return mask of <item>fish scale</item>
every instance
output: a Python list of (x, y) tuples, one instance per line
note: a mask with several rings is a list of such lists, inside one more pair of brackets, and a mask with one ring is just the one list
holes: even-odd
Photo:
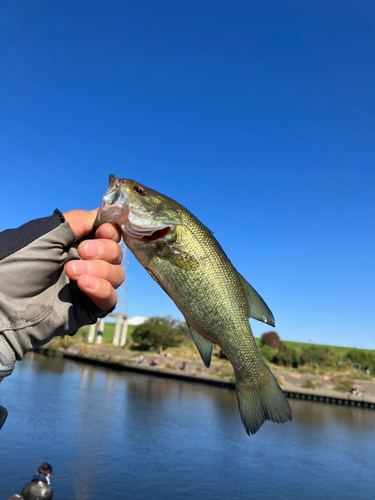
[(248, 434), (254, 434), (266, 419), (282, 424), (292, 418), (290, 408), (284, 394), (270, 371), (261, 358), (249, 322), (249, 316), (274, 325), (273, 315), (263, 300), (235, 269), (210, 230), (184, 207), (173, 200), (132, 180), (110, 176), (110, 185), (98, 212), (96, 226), (106, 222), (116, 223), (120, 225), (125, 243), (141, 264), (174, 302), (184, 316), (193, 338), (206, 366), (210, 364), (213, 344), (219, 345), (233, 366), (236, 379), (236, 391), (242, 422)]
[[(249, 314), (248, 305), (236, 272), (218, 243), (213, 238), (211, 232), (196, 219), (185, 215), (183, 210), (179, 209), (179, 213), (182, 217), (182, 225), (176, 227), (176, 238), (175, 245), (182, 248), (198, 261), (203, 262), (197, 270), (191, 272), (183, 270), (154, 256), (148, 266), (163, 288), (174, 301), (183, 314), (188, 324), (198, 331), (212, 342), (219, 345), (224, 351), (235, 368), (248, 363), (248, 371), (254, 371), (254, 363), (261, 362), (248, 320)], [(241, 350), (237, 349), (240, 344)], [(237, 362), (238, 353), (240, 358)]]

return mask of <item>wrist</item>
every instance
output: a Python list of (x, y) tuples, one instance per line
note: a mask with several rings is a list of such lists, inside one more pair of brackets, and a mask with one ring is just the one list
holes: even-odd
[(13, 371), (16, 359), (15, 353), (5, 338), (1, 333), (0, 336), (0, 382), (3, 377), (10, 376)]

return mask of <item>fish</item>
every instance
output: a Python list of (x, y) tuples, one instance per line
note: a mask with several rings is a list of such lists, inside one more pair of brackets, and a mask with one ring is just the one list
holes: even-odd
[(266, 420), (278, 423), (284, 423), (292, 420), (292, 414), (288, 401), (272, 373), (262, 359), (249, 323), (249, 317), (275, 327), (273, 314), (262, 298), (234, 267), (211, 231), (187, 209), (172, 199), (131, 179), (118, 178), (111, 173), (109, 177), (109, 187), (102, 200), (94, 225), (94, 229), (105, 223), (117, 224), (121, 230), (124, 242), (141, 265), (173, 301), (184, 317), (193, 339), (205, 366), (210, 367), (213, 348), (216, 343), (229, 360), (234, 370), (236, 393), (242, 423), (248, 435), (255, 434)]

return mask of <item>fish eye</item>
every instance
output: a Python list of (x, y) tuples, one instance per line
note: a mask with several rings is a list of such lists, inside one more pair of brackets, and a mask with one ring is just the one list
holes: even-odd
[(143, 188), (139, 186), (135, 186), (133, 189), (134, 192), (141, 195), (145, 195), (146, 194), (144, 188)]

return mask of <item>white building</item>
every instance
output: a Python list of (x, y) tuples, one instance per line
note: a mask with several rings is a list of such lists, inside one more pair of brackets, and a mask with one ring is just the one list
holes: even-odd
[(146, 317), (136, 316), (128, 319), (128, 325), (135, 325), (135, 326), (139, 325), (143, 323), (149, 318)]

